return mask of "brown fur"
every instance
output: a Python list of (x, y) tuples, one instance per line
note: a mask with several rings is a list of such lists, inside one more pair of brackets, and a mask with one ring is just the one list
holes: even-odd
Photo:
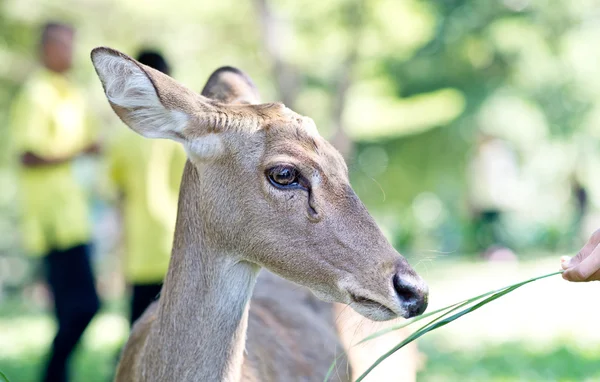
[[(116, 379), (120, 381), (237, 381), (241, 379), (267, 381), (322, 380), (329, 364), (341, 348), (331, 306), (315, 299), (310, 292), (263, 271), (249, 311), (248, 304), (260, 268), (264, 267), (283, 277), (309, 288), (322, 299), (351, 305), (355, 310), (372, 319), (384, 320), (410, 314), (394, 291), (391, 280), (394, 275), (411, 284), (422, 305), (426, 301), (427, 289), (409, 265), (389, 244), (349, 185), (346, 165), (337, 151), (317, 134), (311, 121), (278, 104), (256, 105), (257, 92), (248, 79), (230, 69), (213, 74), (203, 93), (220, 99), (216, 101), (195, 94), (173, 80), (115, 51), (103, 48), (94, 50), (92, 58), (115, 112), (133, 129), (146, 136), (171, 138), (184, 143), (189, 155), (182, 179), (177, 223), (171, 262), (160, 299), (135, 325), (120, 362)], [(295, 166), (310, 185), (308, 189), (279, 189), (270, 184), (265, 175), (269, 169), (283, 163)], [(120, 105), (123, 86), (133, 86), (130, 97), (145, 97), (159, 115), (158, 119), (141, 119), (137, 109)], [(143, 77), (133, 85), (126, 83), (127, 76), (141, 74), (151, 81), (151, 92)], [(335, 380), (348, 379), (343, 364), (334, 375)], [(178, 125), (182, 118), (172, 116), (171, 110), (186, 115), (185, 126)], [(161, 102), (156, 106), (153, 97)]]

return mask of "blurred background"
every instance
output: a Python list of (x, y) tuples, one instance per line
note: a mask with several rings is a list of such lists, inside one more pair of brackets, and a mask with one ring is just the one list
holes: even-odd
[[(80, 87), (100, 124), (103, 141), (125, 128), (109, 108), (89, 59), (90, 49), (104, 44), (134, 56), (143, 46), (161, 50), (172, 65), (172, 77), (200, 92), (209, 74), (220, 65), (231, 65), (243, 69), (256, 81), (265, 101), (281, 100), (291, 108), (314, 119), (322, 135), (333, 141), (348, 159), (353, 186), (394, 245), (400, 250), (431, 285), (431, 309), (526, 278), (557, 270), (559, 256), (576, 252), (595, 228), (600, 227), (600, 177), (594, 174), (600, 163), (600, 3), (593, 0), (552, 1), (544, 0), (337, 0), (323, 1), (223, 0), (215, 2), (172, 0), (0, 0), (0, 369), (13, 381), (35, 381), (56, 326), (49, 312), (51, 304), (34, 259), (25, 256), (20, 244), (14, 158), (10, 154), (9, 109), (17, 91), (36, 67), (40, 25), (51, 19), (67, 22), (77, 30), (72, 78)], [(568, 285), (557, 277), (531, 285), (419, 341), (427, 358), (418, 381), (600, 381), (600, 333), (597, 329), (598, 309), (588, 301), (599, 301), (596, 285)], [(125, 285), (120, 267), (120, 228), (115, 207), (102, 196), (97, 175), (102, 160), (84, 159), (77, 162), (78, 175), (92, 197), (95, 252), (93, 257), (102, 309), (91, 324), (75, 356), (75, 381), (106, 381), (112, 374), (114, 354), (127, 336)]]

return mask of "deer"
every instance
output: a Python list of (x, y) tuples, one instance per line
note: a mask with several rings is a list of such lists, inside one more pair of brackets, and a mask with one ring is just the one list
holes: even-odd
[[(129, 128), (147, 138), (173, 140), (183, 145), (188, 157), (182, 176), (171, 260), (160, 296), (134, 325), (122, 352), (115, 381), (322, 381), (343, 344), (334, 328), (328, 303), (345, 304), (369, 320), (380, 321), (413, 317), (424, 313), (428, 303), (428, 286), (388, 241), (351, 187), (345, 160), (319, 133), (312, 119), (298, 114), (279, 103), (261, 103), (254, 83), (245, 73), (233, 67), (222, 67), (212, 74), (200, 95), (165, 74), (143, 65), (117, 50), (100, 46), (91, 51), (91, 59), (111, 108)], [(331, 378), (348, 381), (348, 374), (338, 366)], [(250, 304), (257, 279), (264, 287), (258, 288)], [(284, 297), (275, 302), (274, 293)]]

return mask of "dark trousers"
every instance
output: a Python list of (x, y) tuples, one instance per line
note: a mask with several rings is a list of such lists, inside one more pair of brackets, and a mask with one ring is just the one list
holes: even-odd
[[(162, 287), (162, 284), (132, 284), (132, 293), (130, 305), (130, 326), (132, 326), (143, 314), (150, 304), (154, 302), (157, 299)], [(121, 348), (115, 359), (115, 370), (117, 369), (122, 350)]]
[(51, 354), (46, 367), (44, 382), (63, 382), (68, 381), (68, 374), (67, 367), (69, 358), (87, 326), (100, 307), (89, 255), (90, 249), (89, 245), (80, 245), (66, 250), (53, 250), (45, 258), (45, 268), (47, 280), (54, 298), (55, 313), (58, 324), (58, 329), (52, 345)]
[(499, 225), (502, 214), (497, 210), (486, 210), (479, 213), (475, 220), (476, 229), (475, 229), (477, 245), (479, 250), (483, 251), (494, 245), (501, 245), (502, 240), (499, 234)]
[(149, 305), (156, 300), (162, 288), (162, 284), (134, 284), (132, 287), (131, 310), (130, 313), (130, 324), (132, 325), (138, 319), (139, 319)]

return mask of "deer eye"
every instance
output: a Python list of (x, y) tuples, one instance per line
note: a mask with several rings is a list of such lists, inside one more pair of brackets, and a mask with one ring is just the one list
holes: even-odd
[(282, 165), (283, 166), (277, 166), (272, 168), (267, 171), (267, 175), (272, 185), (279, 188), (294, 188), (299, 186), (299, 180), (298, 171), (294, 167)]

